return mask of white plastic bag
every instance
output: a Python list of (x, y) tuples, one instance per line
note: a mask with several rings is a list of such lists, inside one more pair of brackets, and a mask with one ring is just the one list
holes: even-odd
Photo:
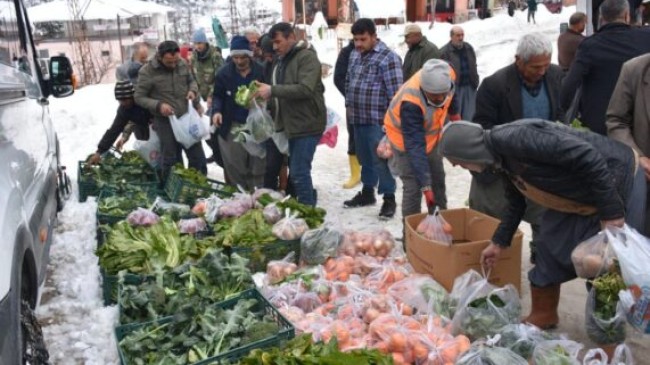
[(288, 139), (285, 132), (281, 131), (279, 132), (274, 132), (271, 137), (276, 146), (280, 152), (284, 155), (289, 155), (289, 144)]
[(133, 149), (145, 160), (155, 169), (160, 167), (162, 162), (161, 145), (160, 140), (156, 132), (155, 132), (150, 125), (149, 130), (149, 140), (136, 140), (133, 145)]
[(583, 359), (583, 365), (608, 365), (608, 357), (606, 353), (600, 348), (595, 348), (587, 351)]
[(578, 358), (579, 353), (583, 346), (582, 344), (569, 340), (550, 340), (538, 343), (533, 353), (533, 364), (538, 365), (555, 365), (559, 364), (576, 365), (580, 365)]
[(175, 138), (180, 143), (186, 148), (190, 148), (196, 143), (206, 138), (210, 135), (210, 127), (208, 122), (202, 118), (193, 106), (191, 101), (188, 100), (188, 112), (178, 118), (174, 115), (169, 116), (170, 121)]
[(623, 228), (619, 229), (606, 229), (605, 231), (609, 241), (619, 261), (623, 278), (625, 282), (628, 286), (636, 286), (640, 288), (646, 287), (650, 287), (650, 272), (647, 268), (650, 261), (650, 240), (639, 233), (634, 229), (625, 224)]
[(605, 233), (601, 231), (588, 239), (580, 243), (572, 252), (571, 257), (577, 276), (582, 278), (591, 279), (608, 272), (614, 261), (614, 255), (613, 251), (608, 243), (608, 239)]
[(614, 352), (611, 363), (610, 365), (634, 365), (633, 357), (630, 348), (624, 343), (617, 346)]
[(271, 138), (274, 131), (274, 124), (272, 118), (264, 106), (259, 104), (254, 98), (253, 103), (248, 115), (246, 122), (247, 128), (250, 132), (251, 137), (253, 138), (254, 142), (261, 143)]

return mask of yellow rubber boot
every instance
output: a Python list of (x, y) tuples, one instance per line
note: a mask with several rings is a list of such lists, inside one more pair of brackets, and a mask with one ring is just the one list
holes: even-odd
[(356, 155), (349, 155), (349, 162), (351, 174), (349, 180), (344, 183), (343, 186), (344, 189), (349, 189), (353, 188), (359, 184), (361, 176), (360, 174), (361, 170), (361, 167), (357, 158)]

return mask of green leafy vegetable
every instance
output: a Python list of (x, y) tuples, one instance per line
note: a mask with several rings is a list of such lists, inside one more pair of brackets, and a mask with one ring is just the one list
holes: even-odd
[(277, 205), (281, 212), (283, 212), (287, 209), (294, 213), (297, 213), (297, 218), (303, 218), (309, 227), (313, 229), (318, 227), (323, 224), (326, 213), (324, 209), (303, 204), (299, 202), (293, 198), (278, 202)]
[(139, 207), (146, 207), (152, 203), (148, 196), (146, 191), (139, 189), (137, 189), (130, 192), (121, 193), (117, 192), (108, 193), (108, 195), (102, 194), (98, 202), (98, 214), (122, 217), (126, 217), (131, 212)]
[(143, 182), (154, 182), (157, 180), (155, 172), (151, 166), (134, 151), (130, 151), (122, 154), (120, 158), (110, 154), (103, 158), (100, 164), (96, 165), (85, 164), (80, 172), (80, 179), (85, 182), (94, 182), (100, 188), (106, 186), (110, 186), (123, 189), (132, 183)]
[(245, 108), (249, 108), (251, 103), (253, 99), (253, 96), (258, 89), (255, 81), (251, 81), (250, 85), (243, 85), (239, 86), (236, 92), (235, 97), (235, 102), (239, 105)]
[(265, 222), (262, 210), (257, 209), (252, 209), (241, 216), (237, 218), (220, 219), (214, 226), (215, 236), (211, 238), (217, 245), (236, 247), (251, 247), (257, 245), (276, 241), (277, 239), (272, 232), (272, 226)]

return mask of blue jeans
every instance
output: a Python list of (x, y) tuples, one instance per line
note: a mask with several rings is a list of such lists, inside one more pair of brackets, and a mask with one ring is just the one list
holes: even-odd
[(321, 137), (319, 134), (315, 136), (311, 136), (292, 138), (289, 139), (289, 164), (290, 178), (296, 197), (299, 202), (308, 205), (315, 206), (316, 202), (311, 175), (312, 163), (317, 144)]
[(376, 151), (378, 145), (380, 141), (385, 135), (382, 126), (376, 125), (354, 125), (354, 131), (355, 147), (358, 159), (362, 167), (361, 172), (361, 180), (364, 188), (373, 188), (378, 185), (378, 194), (382, 195), (387, 194), (394, 194), (396, 190), (396, 182), (389, 169), (387, 161), (378, 157)]

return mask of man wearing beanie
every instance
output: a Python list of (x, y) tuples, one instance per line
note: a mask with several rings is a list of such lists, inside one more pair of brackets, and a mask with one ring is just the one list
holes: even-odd
[[(553, 121), (562, 120), (563, 114), (560, 108), (559, 98), (563, 73), (559, 66), (551, 64), (552, 45), (545, 35), (540, 33), (531, 33), (523, 36), (519, 41), (513, 63), (497, 71), (483, 81), (478, 90), (476, 98), (476, 109), (472, 121), (478, 123), (486, 129), (519, 119), (534, 118)], [(473, 174), (468, 202), (471, 208), (502, 220), (506, 208), (503, 198), (505, 188), (500, 179), (488, 172)], [(543, 209), (538, 205), (530, 201), (524, 219), (531, 224), (532, 231), (531, 252), (530, 262), (535, 262), (535, 246), (539, 229), (539, 222)]]
[(379, 212), (380, 219), (391, 219), (396, 211), (395, 191), (396, 183), (388, 167), (387, 161), (377, 157), (376, 148), (385, 135), (382, 126), (385, 114), (394, 96), (403, 82), (402, 63), (400, 57), (383, 42), (378, 39), (374, 22), (368, 18), (361, 18), (354, 23), (351, 29), (356, 49), (351, 52), (345, 86), (345, 96), (347, 115), (354, 129), (355, 148), (361, 167), (362, 190), (349, 200), (344, 201), (344, 207), (351, 208), (368, 206), (376, 204), (375, 191), (376, 186), (379, 194), (383, 196), (383, 203)]
[[(403, 183), (402, 217), (420, 213), (422, 196), (424, 195), (429, 213), (433, 212), (437, 205), (446, 210), (445, 191), (436, 189), (433, 178), (441, 171), (438, 166), (442, 162), (436, 148), (443, 128), (454, 99), (454, 83), (456, 78), (454, 70), (446, 61), (431, 59), (400, 88), (392, 101), (384, 118), (384, 125), (387, 137), (393, 150), (393, 156), (390, 164), (392, 172), (399, 176)], [(457, 116), (452, 119), (459, 119), (455, 111), (451, 112)]]
[(108, 151), (118, 137), (125, 129), (125, 128), (130, 121), (133, 126), (133, 132), (138, 140), (149, 140), (149, 126), (152, 121), (152, 116), (150, 112), (134, 103), (134, 86), (129, 80), (118, 81), (115, 86), (115, 98), (119, 103), (116, 115), (110, 128), (105, 132), (100, 141), (96, 152), (87, 160), (91, 164), (95, 164), (99, 163), (101, 159), (101, 155)]
[[(191, 57), (191, 66), (199, 91), (201, 98), (207, 102), (207, 108), (209, 111), (211, 107), (215, 75), (224, 63), (221, 53), (214, 47), (209, 44), (204, 29), (200, 28), (192, 35), (193, 49)], [(223, 167), (223, 161), (220, 152), (217, 136), (213, 133), (207, 143), (212, 150), (213, 154), (206, 162), (216, 162), (219, 166)]]
[(542, 216), (537, 251), (537, 263), (528, 273), (531, 289), (532, 311), (524, 321), (544, 329), (555, 327), (559, 323), (558, 310), (561, 284), (577, 277), (571, 258), (572, 251), (579, 243), (594, 236), (604, 227), (611, 226), (622, 227), (624, 222), (638, 230), (642, 229), (644, 222), (646, 189), (644, 171), (639, 165), (635, 152), (629, 146), (589, 131), (581, 131), (562, 124), (538, 119), (523, 119), (495, 127), (491, 130), (484, 130), (480, 125), (468, 122), (454, 122), (444, 128), (439, 152), (453, 164), (475, 172), (491, 170), (504, 180), (507, 208), (489, 246), (482, 252), (481, 263), (490, 268), (499, 264), (500, 253), (507, 249), (525, 213), (527, 198), (547, 208)]
[(189, 148), (185, 148), (176, 140), (171, 126), (169, 117), (173, 115), (180, 117), (188, 112), (188, 100), (192, 102), (193, 107), (202, 113), (197, 84), (186, 62), (179, 57), (180, 49), (177, 43), (173, 41), (163, 41), (158, 46), (156, 56), (147, 62), (140, 70), (138, 83), (135, 90), (135, 102), (150, 111), (154, 117), (154, 127), (161, 141), (162, 163), (162, 183), (166, 181), (171, 168), (175, 164), (182, 161), (179, 151), (184, 150), (190, 166), (206, 176), (207, 172), (206, 161), (202, 143), (197, 143)]
[(235, 186), (241, 186), (245, 189), (250, 191), (263, 186), (266, 163), (264, 159), (250, 154), (245, 148), (243, 144), (234, 141), (234, 136), (231, 132), (232, 128), (245, 124), (250, 111), (235, 102), (235, 97), (240, 86), (247, 86), (255, 80), (263, 81), (263, 67), (253, 60), (253, 53), (250, 49), (247, 39), (243, 36), (234, 36), (231, 41), (230, 52), (230, 61), (217, 72), (214, 87), (212, 109), (210, 114), (213, 124), (218, 128), (214, 138), (218, 138), (218, 143), (223, 161), (223, 165), (228, 184)]
[(258, 83), (258, 91), (256, 95), (271, 101), (273, 107), (276, 130), (285, 132), (289, 141), (289, 166), (290, 178), (297, 200), (304, 204), (316, 206), (316, 193), (314, 189), (311, 174), (312, 163), (317, 145), (325, 129), (326, 121), (326, 111), (324, 97), (324, 86), (321, 79), (321, 64), (314, 49), (310, 47), (303, 41), (297, 41), (293, 26), (288, 23), (278, 23), (271, 27), (269, 34), (278, 57), (274, 70), (272, 84)]

